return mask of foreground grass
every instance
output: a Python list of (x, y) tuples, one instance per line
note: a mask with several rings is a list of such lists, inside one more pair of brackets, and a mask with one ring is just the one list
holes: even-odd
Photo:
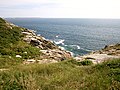
[(93, 66), (79, 66), (79, 65), (75, 63), (71, 63), (71, 61), (65, 61), (60, 63), (50, 64), (38, 65), (40, 64), (24, 65), (20, 65), (12, 67), (8, 70), (4, 71), (0, 71), (0, 90), (119, 90), (120, 88), (120, 59), (114, 59), (114, 60), (97, 65)]

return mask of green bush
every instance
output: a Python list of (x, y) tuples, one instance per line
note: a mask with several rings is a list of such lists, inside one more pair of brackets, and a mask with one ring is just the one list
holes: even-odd
[(88, 60), (85, 60), (80, 62), (82, 65), (92, 65), (93, 64), (92, 61)]
[(79, 62), (73, 59), (72, 60), (68, 60), (63, 63), (68, 64), (70, 64), (73, 65), (71, 64), (80, 66), (83, 65)]
[[(29, 59), (34, 58), (36, 58), (40, 56), (40, 49), (39, 49), (35, 47), (29, 46), (30, 47), (25, 47), (22, 51), (22, 53), (19, 55), (23, 56), (24, 59), (28, 59), (29, 57)], [(25, 53), (24, 52), (27, 52), (27, 54)]]
[(92, 61), (88, 60), (80, 61), (73, 60), (69, 60), (64, 62), (67, 64), (68, 62), (68, 64), (72, 64), (80, 66), (83, 65), (92, 65), (93, 64)]

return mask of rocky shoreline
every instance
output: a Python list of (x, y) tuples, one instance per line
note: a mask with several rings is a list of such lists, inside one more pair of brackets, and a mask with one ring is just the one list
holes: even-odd
[[(40, 58), (36, 60), (37, 59), (32, 58), (34, 59), (29, 59), (24, 61), (24, 64), (36, 63), (36, 62), (40, 64), (47, 63), (54, 63), (62, 61), (69, 59), (74, 59), (78, 61), (79, 62), (85, 60), (89, 60), (93, 62), (95, 64), (97, 64), (105, 61), (109, 59), (120, 58), (120, 44), (118, 43), (119, 44), (110, 45), (106, 45), (103, 49), (89, 53), (89, 54), (82, 56), (73, 57), (70, 52), (67, 51), (62, 49), (58, 46), (54, 44), (54, 43), (50, 41), (45, 39), (44, 37), (36, 35), (37, 34), (33, 31), (35, 30), (31, 30), (24, 28), (22, 28), (11, 23), (6, 22), (7, 26), (12, 29), (12, 27), (17, 27), (21, 28), (22, 32), (21, 33), (24, 37), (23, 36), (23, 41), (24, 41), (29, 44), (35, 47), (40, 49), (40, 53), (42, 53)], [(19, 54), (18, 56), (20, 57)]]
[(32, 30), (26, 29), (21, 33), (25, 35), (26, 36), (22, 39), (26, 42), (36, 47), (41, 49), (40, 51), (42, 54), (41, 58), (39, 59), (41, 60), (33, 60), (35, 59), (29, 60), (27, 60), (23, 63), (33, 63), (37, 61), (37, 62), (41, 64), (44, 63), (54, 63), (68, 59), (73, 58), (79, 62), (79, 61), (88, 60), (92, 61), (95, 64), (97, 64), (105, 61), (109, 59), (120, 58), (120, 44), (110, 45), (106, 45), (103, 49), (96, 51), (92, 52), (89, 54), (83, 56), (73, 57), (72, 57), (71, 53), (65, 50), (63, 50), (56, 45), (52, 42), (48, 40), (47, 41), (44, 37), (40, 36), (37, 36)]
[(27, 43), (32, 45), (33, 46), (37, 47), (35, 48), (40, 48), (40, 53), (42, 53), (41, 58), (40, 56), (40, 60), (33, 60), (35, 59), (27, 60), (23, 63), (26, 64), (37, 62), (42, 64), (43, 63), (54, 63), (68, 59), (72, 58), (72, 56), (70, 52), (63, 50), (56, 45), (52, 42), (48, 40), (47, 41), (44, 37), (40, 36), (37, 36), (34, 32), (34, 31), (28, 29), (24, 29), (23, 28), (22, 33), (24, 36), (23, 40)]
[(92, 52), (89, 54), (82, 56), (76, 57), (74, 58), (78, 61), (89, 60), (93, 62), (95, 64), (97, 64), (103, 62), (107, 60), (120, 58), (120, 44), (118, 43), (119, 44), (107, 45), (102, 49), (97, 51)]

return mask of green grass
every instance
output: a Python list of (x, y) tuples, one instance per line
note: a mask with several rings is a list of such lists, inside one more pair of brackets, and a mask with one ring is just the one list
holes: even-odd
[[(0, 69), (2, 67), (6, 68), (7, 66), (7, 68), (13, 66), (15, 66), (19, 64), (22, 64), (24, 60), (29, 59), (37, 59), (38, 58), (39, 59), (41, 55), (40, 51), (41, 50), (28, 44), (22, 41), (18, 41), (20, 42), (17, 42), (17, 44), (13, 44), (10, 48), (4, 48), (4, 51), (2, 53), (4, 52), (4, 54), (1, 54), (0, 57)], [(23, 56), (20, 58), (16, 58), (16, 54), (17, 55)], [(28, 53), (25, 53), (26, 52)]]
[(81, 66), (71, 63), (66, 63), (67, 61), (62, 62), (53, 64), (45, 64), (41, 65), (37, 64), (25, 65), (20, 65), (13, 67), (12, 67), (7, 71), (1, 71), (0, 74), (0, 89), (3, 90), (38, 90), (36, 89), (41, 90), (119, 90), (120, 86), (120, 59), (116, 59), (114, 60), (93, 66)]
[(0, 24), (6, 23), (5, 22), (5, 20), (1, 18), (0, 19)]
[(92, 65), (93, 64), (92, 61), (88, 60), (81, 61), (77, 61), (72, 59), (72, 60), (65, 61), (64, 63), (67, 64), (68, 63), (69, 64), (73, 64), (79, 66), (83, 66)]
[(8, 56), (0, 56), (0, 69), (3, 68), (9, 68), (13, 66), (15, 66), (21, 64), (22, 64), (23, 60), (20, 58), (15, 58)]
[[(8, 25), (7, 24), (4, 20), (0, 18), (0, 53), (1, 55), (5, 55), (9, 53), (4, 49), (10, 48), (12, 45), (17, 44), (17, 42), (21, 40), (21, 35), (22, 37), (21, 32), (21, 28), (17, 27), (15, 27)], [(12, 28), (13, 29), (10, 28), (11, 26)]]
[[(18, 59), (17, 60), (16, 55), (20, 55), (23, 57), (20, 60), (20, 62), (25, 59), (38, 58), (40, 57), (40, 49), (37, 48), (28, 44), (21, 39), (25, 36), (21, 34), (21, 33), (24, 28), (19, 27), (15, 26), (13, 26), (9, 24), (4, 20), (1, 17), (0, 19), (0, 63), (3, 63), (5, 62), (6, 65), (7, 62), (7, 66), (9, 62), (14, 61), (13, 63), (16, 63)], [(5, 65), (3, 64), (3, 65), (1, 67)], [(10, 56), (11, 58), (9, 58)], [(12, 58), (12, 60), (10, 59)]]
[[(40, 49), (34, 47), (22, 41), (23, 35), (21, 35), (21, 29), (23, 28), (12, 26), (8, 26), (4, 20), (0, 18), (0, 90), (119, 90), (120, 88), (120, 59), (116, 59), (96, 65), (93, 65), (92, 62), (86, 59), (85, 61), (78, 62), (74, 60), (67, 60), (59, 63), (49, 64), (36, 64), (24, 65), (23, 62), (26, 59), (30, 59), (35, 58), (33, 59), (40, 58), (41, 56)], [(51, 49), (52, 47), (51, 43), (46, 43), (46, 49), (49, 45)], [(17, 55), (21, 55), (22, 57), (23, 58), (18, 58), (14, 57)]]
[[(13, 53), (13, 57), (15, 55), (21, 55), (22, 57), (22, 59), (28, 59), (40, 57), (41, 52), (40, 54), (40, 49), (32, 46), (23, 41), (20, 41), (16, 44), (12, 45), (12, 48), (11, 46), (10, 51), (14, 52)], [(7, 51), (8, 51), (8, 50), (7, 49)], [(25, 52), (26, 52), (26, 53), (25, 54)]]

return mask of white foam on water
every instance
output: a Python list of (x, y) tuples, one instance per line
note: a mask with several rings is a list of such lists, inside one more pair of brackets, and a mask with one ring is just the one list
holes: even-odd
[(67, 46), (69, 45), (65, 45), (63, 46)]
[(37, 34), (37, 36), (41, 36), (41, 34)]
[(64, 45), (64, 41), (66, 40), (61, 40), (61, 39), (53, 42), (58, 45), (60, 44)]
[(69, 46), (74, 48), (81, 49), (79, 45), (69, 45)]
[(89, 50), (87, 49), (82, 48), (80, 49), (90, 52), (93, 50)]
[(60, 37), (58, 36), (60, 35), (56, 35), (56, 38)]
[(80, 46), (77, 45), (77, 48), (80, 49)]

